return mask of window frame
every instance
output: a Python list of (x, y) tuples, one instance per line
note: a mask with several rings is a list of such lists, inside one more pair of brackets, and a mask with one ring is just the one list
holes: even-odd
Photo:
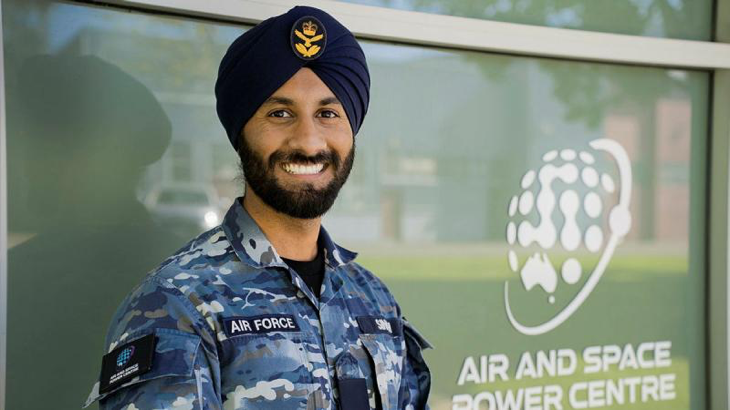
[[(661, 38), (529, 25), (401, 10), (324, 0), (308, 0), (307, 4), (324, 10), (336, 17), (359, 38), (427, 46), (431, 46), (538, 57), (690, 69), (730, 69), (730, 44), (701, 41)], [(271, 16), (284, 13), (299, 2), (292, 0), (89, 0), (84, 3), (119, 6), (129, 9), (160, 12), (195, 18), (210, 19), (232, 23), (256, 24)]]
[(2, 0), (0, 0), (0, 410), (5, 408), (6, 373), (7, 327), (7, 257), (8, 253), (7, 218), (7, 191), (6, 124), (4, 66), (4, 48), (2, 22)]
[(730, 70), (714, 70), (711, 81), (709, 139), (708, 180), (706, 184), (708, 188), (708, 207), (706, 226), (707, 243), (706, 254), (708, 265), (706, 292), (706, 354), (708, 402), (711, 410), (728, 409), (730, 402), (730, 383), (728, 362), (730, 347), (730, 306), (727, 299), (730, 294), (730, 261), (728, 257), (730, 250), (730, 177), (730, 121), (727, 116), (730, 106)]
[[(706, 297), (705, 314), (707, 402), (711, 410), (727, 410), (730, 403), (728, 368), (730, 330), (729, 277), (730, 269), (730, 123), (727, 114), (730, 110), (730, 45), (716, 42), (659, 38), (527, 25), (399, 10), (322, 0), (308, 0), (308, 4), (328, 11), (349, 28), (358, 38), (407, 44), (523, 56), (668, 68), (703, 70), (711, 73), (710, 120), (708, 125), (707, 190), (707, 211), (705, 223)], [(291, 0), (76, 0), (89, 6), (117, 7), (145, 13), (161, 13), (180, 17), (238, 24), (256, 24), (271, 16), (283, 13), (299, 2)], [(8, 238), (6, 133), (2, 18), (2, 0), (0, 0), (0, 89), (0, 409), (5, 409)], [(720, 10), (730, 10), (730, 0), (714, 0), (714, 38), (729, 42), (728, 17), (721, 18)]]

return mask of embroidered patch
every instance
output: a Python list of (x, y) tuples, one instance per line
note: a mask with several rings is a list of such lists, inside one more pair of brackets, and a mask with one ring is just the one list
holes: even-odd
[(224, 330), (227, 336), (231, 337), (248, 334), (259, 334), (273, 332), (289, 332), (300, 331), (300, 327), (296, 322), (293, 315), (281, 314), (272, 314), (250, 317), (237, 317), (223, 318)]
[(104, 393), (109, 391), (129, 380), (150, 370), (152, 366), (152, 361), (155, 348), (155, 338), (154, 334), (150, 334), (120, 346), (102, 357), (102, 368), (100, 380), (100, 393)]
[(324, 25), (317, 19), (311, 16), (306, 16), (297, 20), (292, 27), (290, 38), (291, 46), (296, 56), (305, 60), (312, 60), (321, 56), (325, 48), (327, 39)]
[(402, 330), (398, 319), (388, 319), (378, 316), (360, 316), (356, 318), (362, 334), (372, 334), (376, 333), (387, 334), (398, 336), (402, 334)]

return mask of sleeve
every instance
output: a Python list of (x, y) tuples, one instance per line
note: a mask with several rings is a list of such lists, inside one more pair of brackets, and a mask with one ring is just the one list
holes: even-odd
[(126, 298), (114, 316), (106, 340), (107, 354), (102, 361), (100, 378), (95, 385), (84, 408), (98, 400), (100, 410), (170, 408), (183, 408), (199, 410), (221, 409), (219, 360), (214, 335), (207, 322), (183, 293), (172, 285), (160, 279), (150, 277)]
[(406, 346), (401, 387), (399, 409), (412, 410), (420, 410), (429, 408), (427, 403), (431, 384), (431, 376), (430, 371), (422, 355), (422, 350), (433, 347), (415, 328), (412, 324), (407, 321), (405, 317), (402, 317), (403, 332)]

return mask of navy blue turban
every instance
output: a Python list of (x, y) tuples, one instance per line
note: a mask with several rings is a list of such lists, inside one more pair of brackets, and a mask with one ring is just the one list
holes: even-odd
[(241, 130), (263, 102), (303, 67), (309, 67), (328, 87), (342, 104), (350, 123), (353, 135), (357, 134), (368, 108), (370, 79), (364, 53), (352, 33), (334, 18), (320, 9), (298, 5), (284, 14), (267, 19), (244, 33), (233, 42), (222, 59), (215, 88), (218, 115), (234, 148), (238, 149)]

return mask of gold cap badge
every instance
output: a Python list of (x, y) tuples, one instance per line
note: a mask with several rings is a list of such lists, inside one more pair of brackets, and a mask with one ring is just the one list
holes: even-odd
[(306, 16), (297, 20), (292, 27), (291, 36), (291, 45), (294, 52), (297, 57), (307, 60), (315, 59), (322, 54), (326, 45), (326, 30), (319, 20), (311, 16)]

